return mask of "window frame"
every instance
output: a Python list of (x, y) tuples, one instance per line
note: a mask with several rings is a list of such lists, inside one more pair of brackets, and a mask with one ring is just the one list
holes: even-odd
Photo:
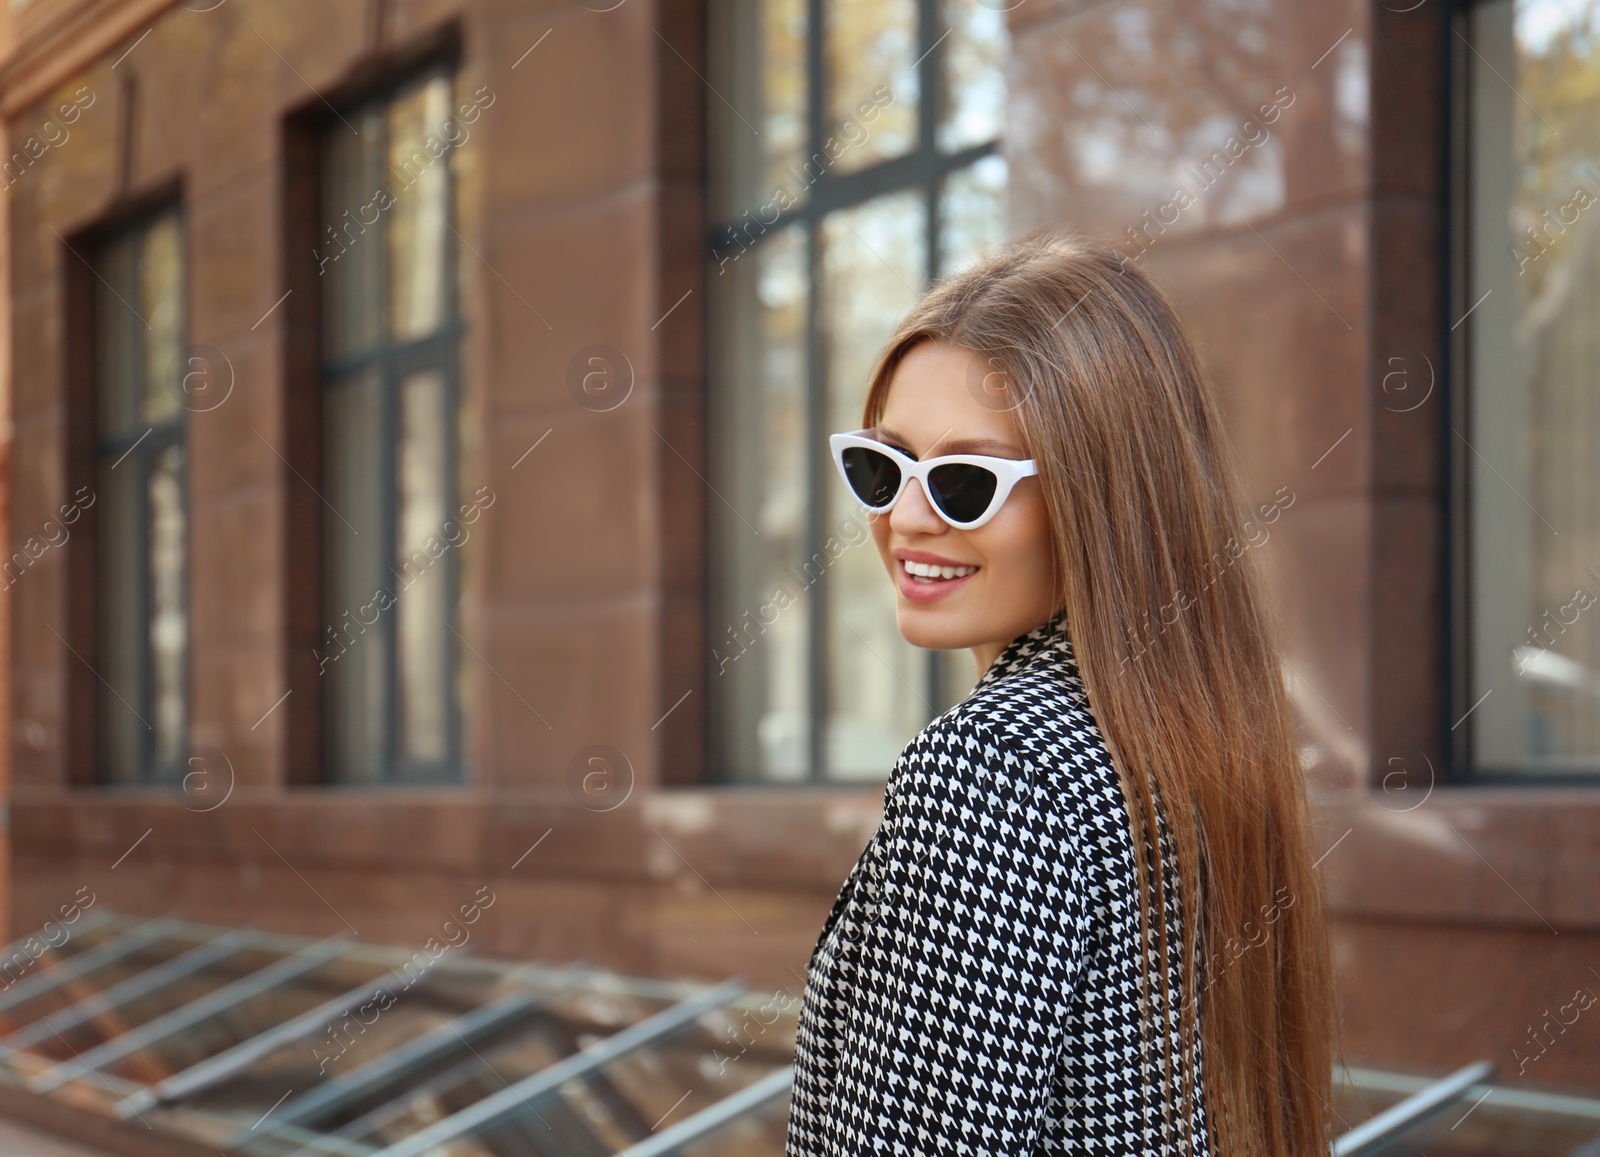
[[(383, 292), (383, 336), (365, 352), (335, 361), (326, 358), (329, 287), (314, 255), (326, 249), (326, 133), (342, 130), (363, 107), (386, 102), (432, 75), (443, 75), (451, 86), (450, 117), (459, 112), (464, 64), (460, 23), (451, 21), (381, 59), (365, 61), (341, 84), (290, 112), (284, 119), (285, 287), (294, 294), (286, 302), (286, 428), (306, 435), (282, 447), (290, 472), (285, 484), (289, 500), (284, 534), (290, 685), (305, 690), (289, 719), (289, 784), (345, 791), (472, 787), (477, 773), (471, 757), (469, 705), (462, 701), (459, 678), (464, 646), (459, 638), (460, 564), (455, 547), (440, 557), (448, 617), (444, 637), (446, 686), (445, 759), (440, 765), (406, 765), (402, 750), (396, 613), (386, 608), (380, 621), (388, 646), (384, 676), (385, 730), (380, 779), (355, 779), (336, 775), (333, 688), (320, 672), (318, 656), (329, 653), (329, 639), (346, 609), (329, 604), (327, 526), (338, 522), (323, 503), (328, 425), (325, 409), (331, 384), (367, 369), (377, 376), (383, 409), (383, 556), (392, 594), (397, 575), (395, 466), (401, 385), (414, 372), (436, 371), (440, 378), (441, 402), (450, 420), (441, 469), (448, 484), (447, 519), (462, 503), (461, 447), (465, 344), (468, 332), (457, 229), (460, 204), (458, 175), (448, 167), (444, 193), (441, 323), (433, 332), (416, 339), (393, 340), (387, 244), (390, 209), (379, 218), (381, 232), (363, 240), (379, 245), (378, 265)], [(457, 144), (434, 161), (449, 167)]]
[(1475, 128), (1471, 119), (1472, 14), (1491, 0), (1456, 0), (1442, 16), (1446, 29), (1444, 54), (1446, 95), (1446, 175), (1442, 209), (1446, 233), (1445, 313), (1441, 345), (1447, 352), (1441, 443), (1444, 447), (1446, 511), (1442, 522), (1447, 573), (1444, 585), (1446, 629), (1443, 633), (1445, 719), (1440, 722), (1447, 767), (1444, 779), (1452, 785), (1530, 788), (1592, 788), (1600, 784), (1600, 753), (1582, 771), (1558, 772), (1517, 763), (1485, 767), (1477, 764), (1470, 715), (1475, 706), (1472, 657), (1476, 643), (1472, 621), (1474, 607), (1471, 452), (1452, 431), (1465, 431), (1470, 438), (1473, 395), (1471, 324), (1450, 326), (1452, 321), (1465, 320), (1473, 304), (1472, 171)]
[[(177, 184), (117, 206), (102, 221), (64, 244), (77, 269), (69, 270), (67, 332), (79, 334), (80, 360), (67, 362), (68, 394), (80, 412), (76, 422), (69, 422), (68, 476), (87, 474), (94, 500), (82, 513), (82, 531), (92, 545), (69, 562), (69, 602), (75, 605), (79, 626), (68, 631), (81, 660), (93, 672), (94, 686), (67, 693), (93, 722), (69, 748), (69, 781), (116, 790), (170, 789), (183, 779), (184, 760), (192, 749), (194, 666), (193, 598), (194, 516), (189, 409), (179, 398), (178, 412), (140, 434), (106, 435), (102, 420), (105, 391), (104, 292), (117, 293), (103, 270), (108, 251), (122, 239), (146, 234), (166, 217), (174, 218), (178, 248), (178, 348), (181, 358), (189, 349), (192, 270), (188, 206)], [(177, 764), (164, 769), (155, 764), (152, 693), (154, 660), (149, 633), (151, 619), (149, 471), (156, 454), (175, 445), (181, 448), (180, 485), (184, 524), (182, 598), (185, 631), (181, 672), (182, 723)], [(107, 462), (139, 468), (141, 481), (135, 489), (138, 518), (136, 573), (128, 580), (135, 584), (139, 623), (137, 650), (138, 683), (132, 704), (100, 674), (110, 627), (104, 597), (107, 583), (105, 533), (101, 520), (102, 474)], [(112, 777), (103, 717), (112, 696), (147, 723), (132, 762), (134, 779), (121, 781)], [(146, 389), (143, 339), (133, 353), (136, 396)], [(143, 264), (135, 264), (133, 276), (137, 281)]]
[[(941, 206), (947, 179), (1002, 151), (1003, 135), (947, 152), (938, 142), (948, 94), (944, 23), (941, 0), (916, 0), (917, 125), (914, 143), (906, 152), (839, 174), (832, 165), (824, 168), (787, 210), (780, 209), (772, 222), (761, 221), (759, 234), (709, 214), (706, 252), (709, 270), (751, 251), (791, 226), (803, 226), (807, 283), (804, 350), (805, 428), (805, 530), (801, 558), (820, 556), (828, 535), (827, 488), (838, 483), (826, 447), (829, 361), (819, 290), (825, 283), (822, 226), (829, 215), (910, 190), (921, 191), (925, 225), (922, 250), (925, 277), (919, 292), (945, 273)], [(774, 779), (729, 765), (725, 728), (730, 724), (726, 708), (716, 704), (708, 714), (709, 779), (720, 786), (795, 787), (876, 791), (883, 780), (832, 777), (827, 766), (829, 708), (833, 697), (829, 672), (829, 584), (818, 582), (810, 586), (806, 633), (807, 737), (808, 764), (801, 779)], [(804, 159), (827, 154), (829, 77), (826, 28), (828, 6), (851, 0), (806, 0)], [(714, 607), (724, 565), (716, 550), (719, 532), (709, 517), (706, 562), (708, 606)], [(935, 704), (945, 698), (940, 652), (928, 652), (920, 693)], [(708, 12), (707, 53), (739, 50), (739, 45), (718, 43), (726, 29), (715, 27), (715, 8)], [(717, 641), (708, 630), (703, 678), (711, 689), (721, 688), (712, 654)], [(713, 383), (708, 391), (708, 424), (715, 428), (721, 419), (711, 411), (719, 392)], [(706, 136), (712, 153), (724, 146), (713, 131)], [(714, 334), (719, 320), (714, 313), (707, 316), (707, 330)]]

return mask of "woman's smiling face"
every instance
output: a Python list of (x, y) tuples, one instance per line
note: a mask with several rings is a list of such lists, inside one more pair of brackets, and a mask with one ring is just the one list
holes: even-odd
[[(983, 526), (967, 531), (950, 526), (933, 510), (921, 485), (910, 481), (891, 511), (870, 520), (876, 545), (896, 587), (897, 625), (903, 637), (916, 646), (932, 649), (972, 648), (981, 674), (1011, 639), (1045, 622), (1057, 609), (1054, 580), (1056, 567), (1049, 521), (1038, 476), (1020, 479), (997, 513)], [(985, 404), (977, 387), (989, 370), (975, 352), (943, 341), (926, 341), (914, 346), (893, 371), (875, 437), (919, 459), (957, 453), (981, 454), (1021, 460), (1029, 457), (1012, 409)], [(911, 573), (928, 567), (957, 568), (957, 577), (928, 579)]]

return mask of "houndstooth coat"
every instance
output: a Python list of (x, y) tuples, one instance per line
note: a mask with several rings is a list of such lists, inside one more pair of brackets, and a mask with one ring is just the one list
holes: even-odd
[[(1122, 791), (1080, 681), (1063, 615), (1009, 642), (966, 699), (926, 726), (901, 753), (888, 780), (883, 821), (840, 889), (811, 957), (799, 1023), (786, 1157), (861, 1157), (868, 1154), (1207, 1154), (1198, 1047), (1186, 1062), (1178, 1049), (1177, 1012), (1149, 1026), (1153, 1066), (1140, 1065), (1139, 904), (1128, 815)], [(1163, 1140), (1162, 1032), (1180, 1063), (1165, 1098), (1178, 1131)], [(1184, 935), (1174, 873), (1167, 867), (1167, 919)], [(1175, 952), (1171, 991), (1181, 991)]]

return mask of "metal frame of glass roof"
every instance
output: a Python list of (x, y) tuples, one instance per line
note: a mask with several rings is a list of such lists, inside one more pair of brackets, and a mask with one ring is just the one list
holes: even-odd
[(402, 965), (375, 979), (358, 986), (267, 1031), (260, 1033), (224, 1052), (199, 1063), (124, 1101), (117, 1111), (127, 1117), (159, 1103), (176, 1101), (210, 1087), (239, 1072), (284, 1044), (313, 1034), (322, 1026), (348, 1016), (353, 1010), (376, 997), (390, 986), (404, 987), (401, 982), (408, 974)]
[(1486, 1081), (1494, 1074), (1495, 1066), (1489, 1061), (1479, 1061), (1427, 1086), (1342, 1135), (1333, 1146), (1332, 1157), (1367, 1157), (1378, 1152), (1420, 1124), (1458, 1101), (1472, 1088)]
[(622, 1151), (617, 1157), (670, 1157), (680, 1152), (683, 1148), (708, 1136), (740, 1117), (759, 1110), (789, 1093), (794, 1073), (793, 1064), (774, 1072), (679, 1123)]
[[(31, 1092), (48, 1092), (72, 1080), (131, 1055), (269, 990), (316, 969), (339, 956), (345, 938), (335, 937), (327, 940), (312, 943), (274, 963), (79, 1055), (73, 1061), (61, 1063), (27, 1082)], [(124, 1105), (139, 1099), (138, 1108), (153, 1106), (155, 1098), (130, 1098)], [(126, 1114), (132, 1116), (136, 1108)]]
[[(134, 1116), (183, 1142), (237, 1157), (419, 1157), (471, 1141), (479, 1152), (534, 1157), (580, 1149), (623, 1157), (672, 1157), (738, 1123), (781, 1153), (784, 1122), (772, 1113), (791, 1089), (794, 1008), (759, 1022), (755, 1052), (706, 1088), (718, 1033), (773, 1005), (736, 978), (713, 984), (623, 976), (585, 964), (515, 964), (450, 953), (418, 973), (409, 950), (180, 921), (129, 917), (101, 910), (74, 931), (99, 937), (53, 959), (0, 994), (0, 1086), (116, 1119)], [(1493, 1066), (1481, 1061), (1436, 1082), (1368, 1069), (1341, 1070), (1341, 1085), (1399, 1099), (1338, 1139), (1329, 1157), (1363, 1157), (1416, 1132), (1453, 1103), (1494, 1090), (1499, 1107), (1600, 1126), (1600, 1102), (1487, 1085)], [(348, 1019), (385, 991), (405, 993), (407, 1011), (330, 1072), (304, 1061), (307, 1039)], [(652, 1097), (677, 1095), (693, 1061), (700, 1097), (683, 1120), (661, 1127), (693, 1089), (660, 1115)], [(63, 1033), (102, 1039), (78, 1052)], [(245, 952), (260, 953), (266, 964), (238, 959)]]
[[(405, 1073), (454, 1050), (458, 1044), (470, 1044), (536, 1009), (545, 999), (521, 992), (515, 992), (445, 1023), (352, 1072), (329, 1081), (281, 1106), (273, 1115), (278, 1128), (309, 1122), (386, 1086)], [(570, 982), (576, 984), (589, 970), (573, 969)], [(241, 1133), (235, 1143), (242, 1143), (249, 1138)], [(565, 990), (562, 986), (555, 986), (551, 993)]]
[(261, 935), (247, 928), (223, 934), (161, 964), (136, 974), (108, 988), (85, 997), (69, 1008), (42, 1018), (0, 1040), (0, 1051), (9, 1054), (39, 1043), (60, 1032), (112, 1011), (119, 1006), (154, 992), (258, 943)]
[[(578, 1081), (596, 1079), (607, 1066), (657, 1046), (718, 1009), (739, 1010), (755, 996), (736, 978), (713, 984), (626, 977), (579, 963), (562, 966), (485, 961), (455, 954), (432, 965), (423, 975), (482, 980), (492, 996), (307, 1089), (289, 1091), (253, 1123), (199, 1103), (384, 992), (409, 990), (418, 978), (410, 951), (355, 944), (343, 936), (320, 940), (262, 931), (209, 926), (167, 918), (143, 919), (99, 911), (75, 933), (98, 927), (105, 941), (78, 950), (0, 995), (0, 1082), (46, 1098), (69, 1098), (74, 1087), (97, 1092), (102, 1112), (122, 1118), (146, 1117), (184, 1133), (187, 1121), (202, 1127), (191, 1138), (239, 1154), (320, 1154), (329, 1157), (402, 1157), (462, 1139), (495, 1134), (515, 1138), (540, 1102), (555, 1102)], [(146, 1084), (109, 1070), (183, 1036), (230, 1020), (243, 1005), (308, 979), (327, 965), (376, 967), (380, 974)], [(517, 1044), (519, 1028), (566, 995), (646, 1001), (654, 1011), (509, 1084), (494, 1065)], [(644, 1141), (668, 1153), (784, 1096), (791, 1070), (781, 1066), (762, 1073), (744, 1088)], [(279, 958), (223, 982), (139, 1024), (123, 1023), (129, 1007), (153, 997), (169, 998), (247, 949), (275, 951)], [(378, 1140), (422, 1098), (481, 1083), (490, 1075), (504, 1086), (406, 1136)], [(62, 1060), (54, 1050), (70, 1030), (106, 1029), (113, 1035)], [(543, 1153), (530, 1134), (526, 1153)]]
[(746, 985), (732, 978), (609, 1036), (409, 1137), (380, 1151), (381, 1157), (420, 1157), (436, 1146), (481, 1131), (526, 1108), (567, 1081), (588, 1074), (628, 1052), (661, 1039), (745, 991)]
[[(69, 958), (61, 964), (19, 982), (0, 995), (0, 1013), (83, 976), (94, 970), (133, 955), (161, 939), (182, 930), (180, 922), (169, 920), (153, 920), (132, 927), (127, 933), (117, 939)], [(109, 916), (102, 912), (102, 921), (109, 921)], [(17, 943), (25, 944), (31, 937)]]

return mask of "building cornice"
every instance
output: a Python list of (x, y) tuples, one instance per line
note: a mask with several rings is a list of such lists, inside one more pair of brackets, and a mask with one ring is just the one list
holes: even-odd
[(38, 0), (13, 16), (13, 51), (0, 72), (0, 118), (10, 120), (45, 97), (101, 57), (118, 50), (125, 40), (130, 43), (179, 0)]

